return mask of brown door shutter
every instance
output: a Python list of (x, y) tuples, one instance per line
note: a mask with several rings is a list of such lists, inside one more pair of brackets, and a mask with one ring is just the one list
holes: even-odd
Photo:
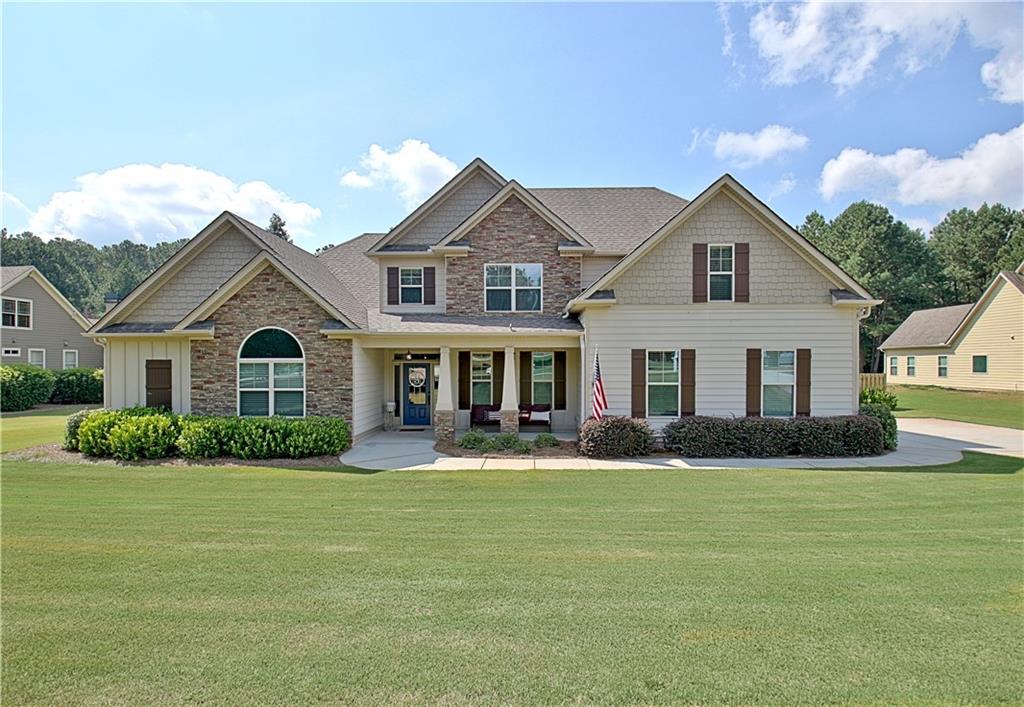
[(146, 406), (152, 408), (170, 408), (172, 404), (171, 360), (147, 360), (145, 364), (146, 378)]
[(458, 388), (459, 410), (467, 410), (471, 408), (470, 376), (471, 370), (470, 355), (470, 351), (458, 351)]
[(519, 355), (519, 388), (520, 398), (519, 403), (528, 405), (532, 403), (532, 352), (526, 351), (521, 351)]
[(736, 302), (749, 302), (750, 247), (748, 243), (735, 243), (735, 274), (734, 293)]
[(554, 409), (559, 410), (565, 410), (567, 406), (566, 384), (567, 372), (567, 355), (565, 351), (556, 351), (554, 354)]
[(387, 267), (387, 305), (399, 305), (399, 269), (396, 267)]
[(631, 416), (635, 418), (646, 418), (646, 351), (642, 349), (633, 349), (631, 356)]
[(503, 396), (503, 386), (505, 362), (504, 359), (504, 351), (495, 351), (492, 355), (492, 404), (502, 405)]
[(693, 254), (692, 273), (693, 277), (692, 298), (694, 303), (702, 303), (708, 301), (708, 292), (707, 288), (708, 272), (707, 267), (708, 247), (706, 243), (693, 243)]
[(809, 416), (811, 409), (811, 349), (797, 349), (796, 356), (796, 416)]
[(436, 303), (435, 282), (435, 267), (423, 267), (423, 303), (426, 305), (433, 305)]
[(761, 349), (747, 349), (746, 364), (746, 416), (761, 416), (761, 387), (762, 353)]
[(681, 416), (691, 416), (695, 414), (695, 388), (696, 384), (695, 377), (695, 349), (682, 349), (680, 353), (681, 371), (681, 407), (680, 412)]

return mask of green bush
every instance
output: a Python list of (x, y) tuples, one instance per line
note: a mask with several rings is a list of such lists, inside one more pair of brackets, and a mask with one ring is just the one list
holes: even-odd
[(862, 404), (860, 408), (860, 415), (867, 416), (877, 419), (881, 426), (883, 434), (883, 445), (885, 450), (893, 450), (897, 448), (898, 438), (897, 422), (889, 407), (881, 404)]
[(457, 441), (457, 446), (461, 448), (479, 450), (481, 446), (486, 443), (489, 438), (485, 431), (474, 428), (463, 434)]
[(0, 365), (0, 411), (7, 412), (26, 410), (48, 401), (54, 389), (55, 377), (53, 372), (40, 367), (23, 364)]
[(632, 457), (649, 455), (653, 447), (653, 434), (646, 421), (627, 417), (618, 417), (610, 416), (599, 420), (591, 418), (584, 422), (581, 428), (579, 438), (579, 449), (581, 454), (588, 457)]
[(201, 459), (222, 456), (222, 441), (224, 434), (224, 428), (229, 424), (227, 418), (211, 417), (189, 417), (181, 418), (180, 431), (175, 444), (181, 456), (190, 459)]
[(538, 448), (546, 448), (544, 447), (553, 448), (558, 447), (560, 443), (554, 435), (550, 433), (539, 433), (533, 441), (534, 446)]
[(496, 448), (500, 450), (510, 450), (515, 449), (520, 440), (516, 434), (509, 432), (500, 433), (491, 438)]
[(78, 451), (79, 447), (79, 431), (81, 424), (96, 410), (80, 410), (68, 416), (65, 426), (65, 430), (63, 444), (63, 449), (71, 451)]
[(794, 443), (794, 453), (801, 456), (818, 457), (837, 457), (848, 456), (845, 445), (845, 430), (842, 422), (843, 418), (837, 417), (798, 417), (789, 420), (793, 435)]
[(846, 453), (853, 456), (872, 456), (880, 454), (885, 450), (883, 425), (876, 417), (865, 415), (852, 415), (845, 417), (845, 428), (844, 432)]
[(872, 404), (878, 404), (883, 405), (891, 411), (895, 410), (898, 405), (898, 399), (895, 393), (884, 389), (864, 389), (860, 391), (860, 398), (859, 400), (861, 405)]
[(308, 417), (303, 419), (288, 420), (290, 434), (286, 437), (283, 456), (298, 458), (326, 455), (336, 456), (349, 448), (350, 440), (348, 424), (342, 419), (330, 417)]
[(534, 450), (534, 445), (529, 440), (521, 439), (517, 439), (516, 443), (513, 445), (512, 450), (520, 454), (531, 454)]
[(111, 451), (108, 437), (109, 433), (125, 416), (123, 411), (97, 410), (91, 412), (80, 425), (78, 431), (78, 448), (84, 455), (100, 457), (110, 456)]
[(761, 458), (780, 457), (788, 456), (794, 453), (794, 441), (791, 429), (790, 420), (777, 418), (749, 417), (751, 418), (738, 418), (734, 424), (736, 435), (735, 443), (744, 456)]
[(50, 398), (50, 402), (58, 404), (90, 404), (103, 402), (103, 369), (81, 368), (72, 368), (55, 372), (55, 383)]
[(232, 421), (226, 426), (223, 448), (231, 456), (241, 459), (266, 459), (287, 456), (284, 452), (286, 440), (290, 431), (288, 420), (280, 417), (254, 418), (241, 418)]
[(179, 435), (179, 429), (175, 415), (169, 414), (138, 416), (124, 416), (108, 433), (108, 444), (111, 456), (124, 461), (133, 461), (141, 459), (159, 459), (173, 455), (175, 442)]
[[(677, 419), (667, 425), (662, 432), (665, 448), (685, 457), (732, 457), (744, 455), (740, 439), (738, 421), (730, 418), (703, 416), (689, 416)], [(748, 440), (756, 434), (751, 425), (745, 425), (745, 435)], [(764, 418), (750, 418), (758, 421)]]

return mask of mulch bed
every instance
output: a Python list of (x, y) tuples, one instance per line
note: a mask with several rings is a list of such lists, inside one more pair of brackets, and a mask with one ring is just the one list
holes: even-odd
[(267, 467), (309, 469), (332, 468), (344, 466), (337, 457), (329, 455), (299, 459), (283, 458), (275, 459), (242, 460), (232, 457), (221, 457), (198, 460), (192, 460), (176, 457), (153, 460), (142, 460), (127, 462), (109, 458), (88, 457), (80, 453), (64, 450), (58, 442), (9, 452), (0, 457), (4, 461), (26, 461), (46, 463), (121, 466), (194, 467)]
[(435, 451), (454, 457), (471, 458), (509, 458), (520, 459), (543, 458), (558, 458), (577, 457), (581, 456), (578, 451), (576, 442), (571, 441), (559, 440), (559, 447), (546, 447), (536, 448), (527, 454), (518, 453), (512, 450), (500, 450), (486, 453), (482, 453), (476, 450), (461, 448), (454, 444), (437, 442), (434, 447)]

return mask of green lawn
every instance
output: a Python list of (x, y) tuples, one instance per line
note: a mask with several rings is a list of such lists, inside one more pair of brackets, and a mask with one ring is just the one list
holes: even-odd
[(145, 468), (4, 463), (2, 472), (2, 704), (37, 703), (484, 703), (1019, 702), (1024, 699), (1024, 569), (1022, 555), (1024, 487), (1019, 460), (970, 454), (961, 464), (916, 471), (588, 471), (330, 473), (271, 469)]
[(4, 413), (0, 419), (0, 452), (4, 452), (44, 444), (62, 441), (66, 418), (71, 413), (84, 408), (96, 406), (82, 405), (63, 405), (58, 407), (15, 413)]
[(1014, 428), (1024, 429), (1024, 393), (967, 391), (953, 390), (924, 386), (896, 386), (891, 389), (898, 395), (899, 405), (895, 413), (897, 417), (929, 417)]

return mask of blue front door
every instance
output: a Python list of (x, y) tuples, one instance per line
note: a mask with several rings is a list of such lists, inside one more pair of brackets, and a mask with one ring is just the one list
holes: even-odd
[(403, 397), (402, 420), (404, 425), (421, 426), (429, 426), (431, 417), (431, 384), (430, 365), (426, 363), (404, 363), (403, 368)]

